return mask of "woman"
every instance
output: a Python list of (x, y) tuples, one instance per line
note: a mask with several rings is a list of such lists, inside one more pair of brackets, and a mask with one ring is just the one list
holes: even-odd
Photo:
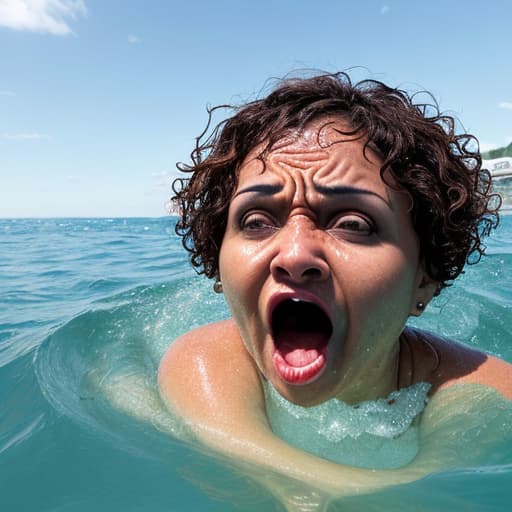
[[(205, 142), (198, 141), (191, 166), (181, 166), (182, 171), (191, 173), (190, 181), (178, 183), (176, 199), (183, 213), (176, 227), (191, 255), (192, 264), (215, 281), (214, 290), (224, 293), (234, 318), (190, 331), (171, 345), (159, 368), (159, 385), (166, 402), (204, 443), (220, 452), (270, 467), (299, 479), (314, 481), (322, 488), (340, 490), (338, 466), (293, 447), (274, 434), (267, 414), (265, 386), (269, 385), (288, 401), (307, 408), (334, 399), (350, 404), (387, 397), (391, 392), (423, 382), (428, 383), (430, 397), (453, 384), (472, 383), (492, 388), (508, 400), (512, 398), (512, 367), (508, 363), (463, 345), (405, 327), (408, 317), (421, 315), (431, 299), (460, 274), (468, 258), (479, 259), (483, 252), (482, 238), (497, 224), (497, 200), (490, 192), (490, 175), (481, 168), (481, 158), (470, 135), (455, 135), (453, 118), (440, 115), (434, 106), (415, 105), (406, 93), (371, 80), (352, 85), (344, 73), (284, 81), (265, 98), (247, 104), (216, 128)], [(344, 467), (343, 487), (357, 488), (372, 475), (362, 470)]]

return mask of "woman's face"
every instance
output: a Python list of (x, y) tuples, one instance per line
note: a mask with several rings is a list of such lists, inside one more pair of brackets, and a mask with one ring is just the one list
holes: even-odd
[(389, 188), (380, 177), (380, 160), (369, 150), (363, 155), (364, 140), (341, 135), (334, 129), (347, 130), (343, 121), (335, 119), (325, 128), (325, 120), (313, 123), (300, 136), (284, 139), (265, 157), (265, 170), (253, 151), (241, 166), (238, 185), (230, 204), (227, 225), (220, 252), (220, 274), (225, 294), (247, 349), (262, 373), (286, 399), (302, 405), (313, 405), (334, 397), (352, 402), (384, 396), (396, 386), (399, 334), (419, 299), (426, 303), (431, 298), (420, 261), (417, 236), (411, 224), (408, 195)]

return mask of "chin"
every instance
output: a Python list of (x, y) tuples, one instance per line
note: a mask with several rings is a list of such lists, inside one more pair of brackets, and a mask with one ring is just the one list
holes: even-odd
[(325, 382), (325, 376), (319, 375), (316, 379), (308, 383), (298, 385), (289, 383), (278, 377), (276, 378), (268, 379), (274, 388), (288, 401), (300, 406), (307, 407), (314, 406), (329, 400), (335, 396), (334, 389)]

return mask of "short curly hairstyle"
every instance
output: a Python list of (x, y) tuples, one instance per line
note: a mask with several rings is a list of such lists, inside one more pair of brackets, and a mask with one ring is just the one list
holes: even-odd
[[(176, 228), (196, 270), (211, 278), (218, 275), (219, 252), (226, 226), (229, 204), (236, 187), (240, 167), (251, 150), (261, 145), (261, 159), (291, 130), (302, 130), (313, 120), (334, 116), (343, 119), (352, 129), (351, 133), (365, 133), (367, 140), (366, 145), (378, 150), (382, 159), (381, 177), (388, 185), (408, 192), (412, 200), (411, 217), (420, 242), (420, 252), (429, 275), (438, 285), (438, 291), (447, 285), (461, 273), (465, 264), (479, 261), (485, 249), (482, 239), (498, 224), (499, 196), (491, 192), (491, 174), (481, 167), (482, 162), (476, 138), (469, 134), (456, 134), (454, 117), (441, 114), (435, 100), (428, 93), (429, 103), (416, 103), (416, 96), (374, 80), (365, 80), (354, 84), (345, 72), (302, 78), (290, 78), (280, 81), (275, 89), (264, 98), (255, 100), (238, 107), (224, 105), (209, 110), (209, 122), (204, 132), (197, 138), (191, 164), (177, 163), (178, 170), (192, 175), (187, 179), (179, 178), (173, 182), (173, 201), (181, 213)], [(212, 113), (220, 108), (232, 108), (235, 114), (211, 129)]]

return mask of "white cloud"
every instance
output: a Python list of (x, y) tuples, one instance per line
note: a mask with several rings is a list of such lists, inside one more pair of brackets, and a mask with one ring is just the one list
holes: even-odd
[(0, 90), (0, 96), (15, 96), (15, 93), (13, 91), (7, 90)]
[(388, 5), (384, 4), (381, 8), (380, 11), (381, 15), (385, 15), (386, 14), (390, 11), (390, 7)]
[(512, 102), (501, 102), (499, 105), (500, 108), (505, 109), (512, 110)]
[(24, 132), (15, 134), (9, 133), (4, 133), (0, 135), (0, 138), (6, 140), (18, 141), (33, 140), (50, 140), (51, 137), (48, 135), (35, 132)]
[(128, 42), (131, 44), (137, 44), (141, 42), (141, 40), (138, 36), (131, 34), (128, 37)]
[(66, 21), (76, 19), (80, 16), (86, 16), (87, 10), (83, 0), (0, 0), (0, 25), (11, 29), (50, 33), (56, 35), (67, 35), (73, 32)]
[(512, 136), (509, 136), (505, 137), (505, 138), (507, 145), (511, 143), (512, 143)]

